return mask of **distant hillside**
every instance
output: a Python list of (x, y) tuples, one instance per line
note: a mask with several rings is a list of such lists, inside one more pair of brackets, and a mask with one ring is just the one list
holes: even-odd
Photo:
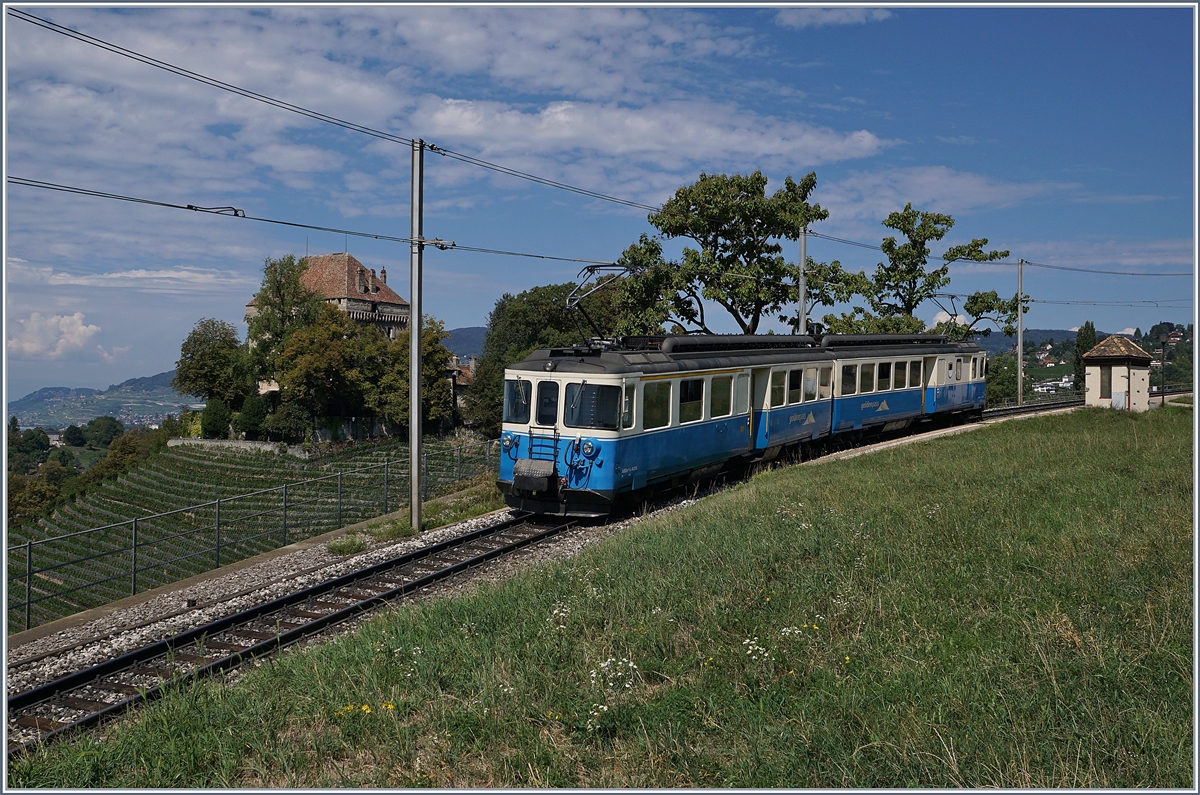
[(465, 359), (473, 355), (477, 356), (481, 355), (483, 342), (487, 328), (482, 327), (466, 327), (449, 330), (450, 338), (443, 343), (452, 353), (458, 355), (460, 359)]
[(160, 422), (168, 414), (178, 415), (190, 405), (200, 402), (197, 398), (180, 394), (168, 385), (175, 374), (173, 370), (152, 376), (130, 379), (102, 390), (83, 388), (51, 387), (40, 389), (8, 404), (8, 416), (16, 416), (22, 428), (41, 426), (47, 428), (62, 428), (72, 424), (82, 424), (97, 416), (112, 415), (128, 426)]

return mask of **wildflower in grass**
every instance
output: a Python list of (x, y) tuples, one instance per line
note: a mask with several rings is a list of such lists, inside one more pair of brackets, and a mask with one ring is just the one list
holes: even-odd
[(381, 706), (385, 709), (390, 710), (395, 710), (395, 704), (389, 701), (384, 701)]
[(553, 608), (550, 617), (547, 618), (547, 622), (551, 624), (556, 629), (561, 631), (566, 629), (566, 624), (570, 615), (570, 609), (558, 601)]
[(372, 710), (368, 704), (363, 704), (361, 707), (362, 712), (365, 714), (370, 714)]
[(590, 711), (586, 727), (588, 732), (593, 732), (600, 728), (601, 722), (604, 715), (609, 712), (609, 707), (604, 704), (593, 703)]
[(757, 636), (744, 640), (742, 644), (746, 654), (752, 661), (769, 661), (771, 657), (767, 649), (759, 644), (759, 639)]
[[(779, 630), (779, 635), (784, 638), (802, 635), (802, 629), (794, 626), (788, 626), (790, 627), (785, 627)], [(806, 628), (807, 624), (803, 626)]]
[(625, 656), (620, 660), (610, 658), (599, 664), (598, 668), (590, 670), (590, 679), (593, 686), (605, 690), (618, 692), (632, 689), (634, 676), (637, 670), (637, 666)]

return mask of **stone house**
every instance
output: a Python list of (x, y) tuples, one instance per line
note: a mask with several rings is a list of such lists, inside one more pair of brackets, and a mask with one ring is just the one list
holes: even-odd
[[(307, 257), (308, 267), (300, 281), (328, 303), (332, 304), (355, 320), (376, 325), (392, 341), (408, 330), (410, 304), (388, 286), (386, 268), (381, 268), (377, 277), (375, 270), (367, 268), (348, 252)], [(257, 313), (256, 298), (246, 304), (246, 318), (251, 318)]]

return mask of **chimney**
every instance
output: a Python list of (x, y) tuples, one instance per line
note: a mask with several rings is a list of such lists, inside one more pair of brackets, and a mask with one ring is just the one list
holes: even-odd
[(379, 289), (377, 281), (376, 273), (374, 269), (370, 269), (370, 291), (373, 293), (377, 293)]
[(357, 289), (360, 294), (366, 292), (366, 282), (364, 270), (361, 268), (357, 270), (356, 275)]
[(382, 283), (386, 285), (386, 268), (381, 268), (380, 273), (380, 279)]
[(474, 375), (476, 368), (477, 356), (472, 354), (469, 358), (469, 371)]

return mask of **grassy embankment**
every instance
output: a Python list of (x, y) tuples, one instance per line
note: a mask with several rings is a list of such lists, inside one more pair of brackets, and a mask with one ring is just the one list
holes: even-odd
[(639, 524), (572, 559), (456, 598), (409, 605), (373, 620), (352, 638), (295, 653), (251, 671), (236, 685), (192, 684), (115, 725), (103, 742), (82, 736), (10, 762), (9, 785), (156, 787), (385, 785), (857, 787), (1192, 787), (1192, 411), (1168, 406), (1143, 415), (1099, 410), (1028, 419), (866, 456), (774, 471), (682, 510)]

